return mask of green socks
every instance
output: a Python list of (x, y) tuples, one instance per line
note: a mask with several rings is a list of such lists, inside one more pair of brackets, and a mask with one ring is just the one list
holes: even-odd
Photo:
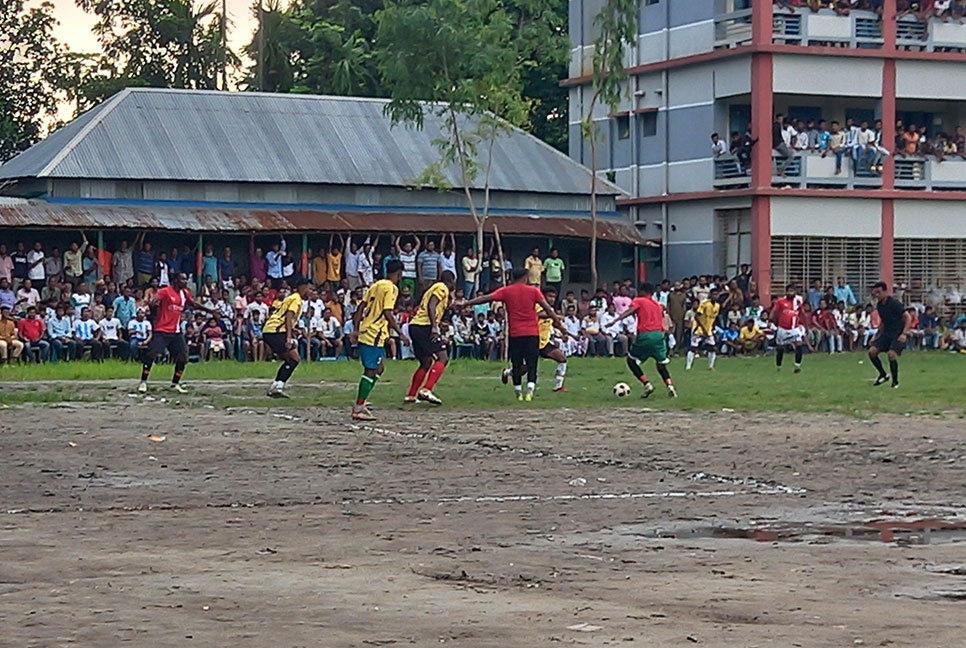
[(360, 380), (356, 404), (359, 405), (363, 405), (374, 387), (378, 379), (378, 376), (371, 377), (366, 375), (363, 375)]

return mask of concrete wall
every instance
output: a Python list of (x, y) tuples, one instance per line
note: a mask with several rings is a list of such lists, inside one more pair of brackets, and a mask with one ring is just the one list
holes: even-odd
[(772, 197), (771, 202), (771, 232), (773, 236), (787, 235), (791, 236), (866, 237), (878, 238), (881, 234), (881, 201), (876, 199), (782, 197)]
[(878, 59), (849, 58), (847, 66), (838, 58), (821, 56), (784, 54), (774, 56), (773, 76), (775, 93), (809, 94), (834, 96), (839, 95), (877, 97), (882, 97), (882, 60)]
[(895, 238), (946, 238), (966, 238), (966, 204), (959, 201), (935, 200), (896, 200), (894, 204), (895, 216)]
[(932, 61), (896, 61), (896, 85), (897, 97), (902, 98), (942, 99), (947, 100), (966, 100), (966, 66), (961, 62), (950, 61), (946, 62)]

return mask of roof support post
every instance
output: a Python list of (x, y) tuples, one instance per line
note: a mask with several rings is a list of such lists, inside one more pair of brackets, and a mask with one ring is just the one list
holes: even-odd
[(202, 275), (202, 266), (203, 244), (204, 244), (203, 235), (199, 233), (195, 256), (196, 258), (195, 262), (196, 272), (196, 287), (197, 295), (200, 295), (201, 287), (204, 282), (204, 278)]
[(301, 237), (301, 273), (303, 277), (309, 277), (308, 241), (308, 234), (303, 233)]

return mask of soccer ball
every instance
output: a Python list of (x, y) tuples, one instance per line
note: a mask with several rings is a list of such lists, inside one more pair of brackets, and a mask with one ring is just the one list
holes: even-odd
[(621, 382), (616, 384), (613, 388), (613, 392), (615, 396), (620, 397), (624, 397), (628, 396), (631, 392), (630, 386), (625, 383)]

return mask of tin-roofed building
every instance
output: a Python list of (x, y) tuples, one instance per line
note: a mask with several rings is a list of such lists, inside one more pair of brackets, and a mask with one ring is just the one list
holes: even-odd
[[(97, 231), (108, 249), (133, 230), (155, 230), (155, 249), (189, 233), (215, 245), (246, 249), (248, 241), (237, 234), (280, 233), (301, 235), (303, 249), (328, 242), (328, 232), (458, 234), (461, 249), (471, 243), (475, 225), (456, 173), (449, 174), (454, 190), (414, 189), (413, 182), (439, 156), (432, 141), (442, 136), (438, 120), (428, 112), (423, 130), (390, 123), (383, 99), (135, 88), (122, 91), (0, 167), (4, 195), (22, 199), (0, 203), (0, 237), (9, 245), (16, 240), (77, 238), (54, 229)], [(516, 130), (496, 142), (492, 161), (489, 232), (497, 224), (513, 260), (520, 264), (532, 246), (556, 246), (569, 261), (567, 283), (578, 286), (589, 282), (590, 178), (588, 169), (529, 134)], [(598, 197), (601, 277), (613, 279), (635, 276), (638, 249), (647, 244), (627, 217), (619, 213), (615, 202), (622, 193), (615, 185), (600, 181)], [(483, 205), (483, 173), (472, 186), (478, 205)], [(9, 232), (9, 228), (47, 230), (42, 233)]]

